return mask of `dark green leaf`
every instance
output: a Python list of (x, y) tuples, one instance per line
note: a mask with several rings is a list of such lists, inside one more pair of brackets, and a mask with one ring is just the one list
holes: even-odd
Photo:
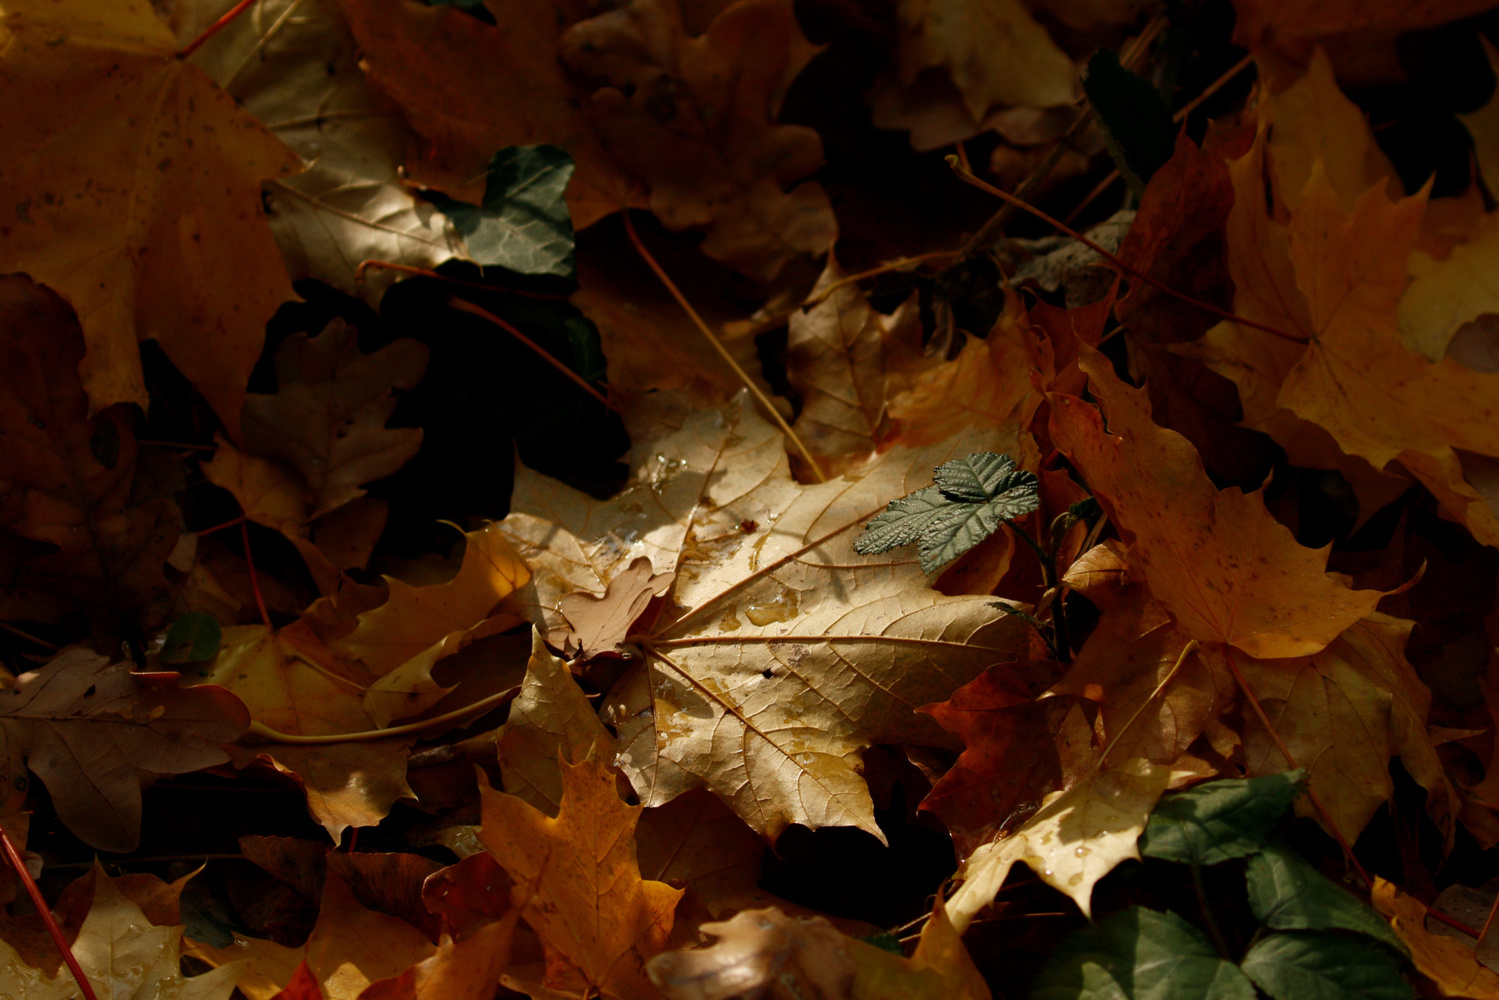
[(1270, 844), (1250, 858), (1246, 877), (1250, 905), (1256, 917), (1263, 923), (1278, 930), (1343, 930), (1372, 937), (1401, 954), (1406, 951), (1386, 921), (1371, 908), (1321, 874), (1296, 852), (1281, 844)]
[(436, 199), (437, 207), (451, 218), (455, 227), (465, 239), (471, 260), (483, 266), (499, 266), (521, 274), (542, 274), (570, 278), (574, 275), (574, 235), (564, 194), (575, 165), (568, 154), (556, 146), (512, 146), (501, 150), (491, 159), (483, 206), (476, 206), (445, 197)]
[(1033, 984), (1031, 1000), (1255, 1000), (1255, 990), (1238, 968), (1220, 956), (1202, 934), (1177, 915), (1134, 906), (1095, 926), (1071, 934), (1053, 953)]
[(1303, 788), (1303, 770), (1249, 779), (1226, 779), (1204, 784), (1183, 792), (1163, 796), (1138, 843), (1143, 856), (1185, 863), (1212, 864), (1253, 853), (1260, 848)]
[(1327, 933), (1293, 932), (1271, 935), (1256, 943), (1243, 960), (1242, 969), (1259, 987), (1276, 1000), (1409, 1000), (1416, 994), (1402, 975), (1398, 961), (1389, 953), (1358, 940)]
[(1167, 107), (1159, 92), (1146, 80), (1121, 66), (1116, 53), (1103, 48), (1090, 59), (1083, 86), (1103, 132), (1108, 149), (1136, 197), (1142, 193), (1146, 182), (1173, 155), (1176, 130)]
[(898, 936), (889, 932), (881, 932), (863, 936), (860, 940), (882, 950), (898, 955), (904, 955), (904, 949)]
[(982, 542), (1004, 523), (1038, 509), (1038, 481), (1033, 474), (1016, 469), (1009, 456), (977, 452), (963, 459), (945, 463), (934, 472), (937, 486), (926, 487), (889, 503), (887, 510), (871, 520), (854, 546), (861, 554), (874, 554), (916, 542), (922, 570), (930, 573)]
[(209, 615), (193, 612), (184, 615), (171, 625), (166, 634), (160, 657), (161, 662), (167, 664), (204, 662), (213, 658), (218, 652), (221, 640), (221, 629), (219, 623)]

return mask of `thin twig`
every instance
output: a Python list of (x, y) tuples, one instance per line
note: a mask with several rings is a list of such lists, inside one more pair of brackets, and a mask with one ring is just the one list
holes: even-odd
[(368, 259), (361, 262), (356, 269), (354, 279), (357, 283), (363, 283), (366, 279), (365, 273), (367, 269), (387, 270), (417, 276), (429, 278), (470, 289), (534, 299), (553, 301), (566, 301), (570, 296), (561, 294), (533, 292), (452, 278), (433, 270), (374, 259)]
[(898, 259), (842, 278), (828, 286), (814, 296), (809, 296), (802, 304), (802, 308), (809, 308), (815, 306), (825, 300), (840, 288), (882, 274), (907, 269), (925, 261), (955, 256), (959, 251), (937, 251)]
[(25, 864), (24, 860), (4, 827), (0, 824), (0, 844), (7, 859), (25, 888), (37, 911), (86, 1000), (97, 1000), (96, 994), (78, 962), (40, 891)]
[(730, 367), (767, 413), (802, 455), (818, 482), (825, 482), (827, 478), (823, 470), (806, 445), (786, 421), (770, 400), (738, 363), (693, 307), (670, 277), (642, 243), (631, 221), (629, 210), (621, 213), (627, 233), (637, 251), (704, 337)]
[(252, 721), (247, 732), (266, 742), (300, 745), (326, 745), (353, 742), (369, 742), (423, 731), (467, 717), (471, 717), (514, 698), (519, 691), (519, 687), (511, 688), (435, 717), (385, 729), (339, 734), (313, 735), (285, 734), (272, 729), (261, 723)]
[(243, 524), (247, 519), (246, 515), (243, 514), (231, 520), (202, 530), (194, 533), (199, 537), (214, 533), (232, 527)]
[(55, 644), (42, 639), (24, 630), (5, 622), (0, 622), (0, 629), (26, 641), (30, 642), (46, 650), (55, 652), (61, 648)]
[(475, 304), (457, 297), (450, 297), (446, 304), (450, 308), (477, 316), (500, 327), (607, 408), (618, 411), (608, 398), (581, 376), (549, 353), (537, 343), (507, 321)]
[(1041, 210), (963, 170), (955, 157), (948, 156), (948, 161), (955, 174), (967, 183), (1017, 206), (1093, 250), (1119, 269), (1177, 299), (1233, 322), (1261, 330), (1280, 338), (1301, 344), (1308, 343), (1305, 339), (1284, 332), (1276, 328), (1243, 317), (1187, 295), (1126, 263), (1117, 256), (1086, 236)]
[(248, 571), (249, 581), (264, 625), (269, 629), (272, 625), (259, 584), (258, 575), (252, 556), (248, 532), (248, 520), (240, 520), (242, 542)]
[(210, 38), (228, 25), (252, 6), (257, 0), (241, 0), (193, 40), (178, 50), (175, 55), (179, 59), (187, 58)]

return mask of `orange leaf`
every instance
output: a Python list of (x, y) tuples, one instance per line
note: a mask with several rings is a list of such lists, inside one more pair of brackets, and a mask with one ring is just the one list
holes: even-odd
[(1388, 918), (1392, 928), (1409, 949), (1417, 969), (1436, 984), (1443, 995), (1478, 1000), (1496, 1000), (1499, 996), (1499, 975), (1479, 963), (1470, 946), (1459, 940), (1430, 933), (1425, 927), (1426, 907), (1383, 878), (1376, 877), (1372, 895), (1374, 906)]

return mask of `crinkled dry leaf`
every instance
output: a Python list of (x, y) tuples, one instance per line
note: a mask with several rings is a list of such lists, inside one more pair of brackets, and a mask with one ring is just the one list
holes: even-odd
[[(363, 260), (380, 260), (430, 269), (462, 253), (462, 244), (444, 215), (412, 194), (399, 171), (413, 136), (395, 105), (376, 94), (359, 65), (359, 52), (335, 0), (262, 0), (207, 41), (191, 59), (308, 164), (302, 174), (268, 181), (264, 190), (268, 221), (293, 278), (315, 278), (374, 304), (399, 274), (375, 269), (356, 281), (356, 269)], [(173, 18), (180, 38), (184, 43), (198, 36), (234, 4), (229, 0), (204, 3), (179, 2)]]
[(22, 778), (21, 767), (30, 767), (47, 786), (60, 819), (81, 840), (103, 851), (134, 851), (140, 838), (142, 772), (183, 773), (227, 762), (229, 756), (220, 746), (242, 736), (249, 720), (238, 699), (218, 688), (177, 689), (178, 674), (133, 674), (126, 664), (110, 664), (107, 658), (76, 647), (62, 653), (40, 669), (23, 674), (0, 697), (0, 727), (6, 743), (7, 786)]
[(936, 464), (990, 446), (983, 434), (971, 433), (923, 450), (896, 449), (841, 479), (803, 488), (790, 479), (783, 437), (743, 401), (724, 410), (692, 413), (679, 431), (635, 450), (641, 458), (629, 487), (603, 504), (521, 469), (510, 515), (501, 525), (534, 569), (535, 605), (544, 625), (555, 625), (559, 598), (580, 589), (598, 592), (633, 559), (645, 554), (658, 569), (676, 569), (671, 599), (682, 612), (664, 613), (638, 642), (649, 657), (624, 677), (606, 699), (605, 718), (618, 728), (622, 767), (646, 806), (660, 806), (692, 787), (707, 785), (761, 834), (774, 838), (789, 824), (858, 826), (880, 837), (857, 755), (874, 742), (949, 742), (936, 725), (913, 708), (940, 699), (994, 662), (1014, 657), (1026, 626), (998, 613), (984, 597), (947, 597), (932, 590), (916, 562), (899, 553), (863, 558), (852, 547), (859, 528), (889, 500), (924, 484)]
[(149, 5), (118, 0), (8, 0), (0, 27), (0, 90), (28, 98), (6, 101), (0, 111), (0, 131), (7, 137), (0, 158), (0, 202), (20, 209), (0, 230), (0, 272), (21, 271), (61, 292), (79, 312), (88, 349), (79, 372), (93, 412), (123, 401), (149, 406), (137, 342), (153, 338), (213, 407), (232, 437), (237, 431), (247, 378), (261, 351), (264, 323), (293, 292), (260, 208), (260, 180), (296, 171), (296, 158), (263, 125), (240, 109), (197, 68), (175, 58), (176, 41)]
[(726, 921), (702, 924), (699, 932), (718, 938), (713, 944), (699, 949), (673, 951), (654, 957), (647, 966), (651, 980), (668, 1000), (722, 1000), (745, 995), (777, 998), (816, 997), (826, 1000), (846, 1000), (859, 969), (848, 953), (850, 941), (823, 917), (789, 917), (775, 907), (743, 911)]
[(669, 590), (674, 579), (674, 573), (654, 573), (649, 558), (639, 557), (610, 581), (604, 596), (598, 597), (584, 592), (561, 597), (559, 607), (572, 629), (559, 639), (566, 655), (589, 659), (600, 654), (616, 651), (652, 598), (662, 596)]
[(633, 836), (641, 807), (627, 805), (618, 798), (614, 774), (593, 760), (574, 765), (560, 761), (563, 796), (557, 818), (550, 818), (516, 797), (482, 786), (482, 842), (518, 884), (517, 899), (524, 899), (523, 916), (548, 948), (558, 952), (581, 971), (588, 985), (606, 997), (624, 1000), (651, 993), (644, 962), (665, 947), (681, 892), (659, 882), (641, 880)]

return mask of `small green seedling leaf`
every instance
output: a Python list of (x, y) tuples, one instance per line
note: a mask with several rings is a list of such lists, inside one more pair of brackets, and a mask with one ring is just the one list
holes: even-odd
[(1136, 196), (1140, 196), (1150, 178), (1173, 155), (1176, 130), (1166, 103), (1153, 85), (1121, 65), (1116, 53), (1103, 48), (1090, 59), (1083, 87), (1097, 117), (1110, 154)]
[(193, 612), (184, 615), (171, 625), (166, 634), (159, 661), (168, 664), (205, 662), (217, 655), (221, 641), (221, 627), (217, 621), (209, 615)]
[(1142, 856), (1183, 863), (1209, 865), (1257, 852), (1304, 787), (1304, 770), (1248, 779), (1222, 779), (1162, 797), (1139, 842)]
[(1243, 971), (1267, 994), (1277, 1000), (1411, 1000), (1416, 994), (1401, 974), (1400, 963), (1390, 954), (1363, 941), (1329, 933), (1292, 932), (1275, 934), (1258, 941), (1250, 950), (1241, 964)]
[(886, 511), (873, 518), (855, 544), (856, 551), (867, 555), (885, 552), (902, 545), (917, 543), (921, 568), (929, 574), (982, 542), (1003, 524), (1039, 508), (1039, 482), (1033, 474), (1016, 468), (1009, 456), (992, 453), (977, 453), (943, 464), (934, 473), (935, 486), (923, 488), (889, 503)]
[(1058, 946), (1036, 979), (1031, 992), (1032, 1000), (1176, 1000), (1189, 997), (1199, 1000), (1254, 1000), (1255, 988), (1236, 966), (1222, 958), (1201, 933), (1175, 914), (1133, 906), (1098, 925), (1075, 932)]
[(1264, 925), (1278, 930), (1345, 931), (1370, 937), (1403, 956), (1406, 950), (1385, 920), (1372, 909), (1325, 877), (1296, 852), (1281, 844), (1270, 844), (1250, 858), (1246, 875), (1249, 903), (1254, 914)]
[(435, 202), (465, 239), (470, 259), (482, 266), (499, 266), (518, 273), (573, 278), (575, 238), (564, 194), (574, 168), (572, 158), (559, 147), (544, 144), (532, 146), (509, 146), (496, 153), (490, 163), (483, 206), (477, 206), (441, 196)]

